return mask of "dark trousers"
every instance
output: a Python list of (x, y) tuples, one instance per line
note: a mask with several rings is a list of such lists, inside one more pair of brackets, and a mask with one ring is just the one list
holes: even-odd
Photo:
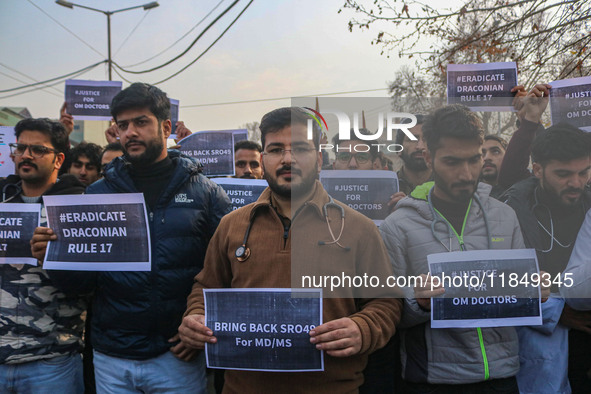
[(403, 393), (402, 388), (400, 348), (400, 339), (397, 332), (386, 345), (382, 348), (369, 355), (367, 366), (363, 372), (364, 376), (364, 383), (359, 389), (359, 394)]
[(404, 393), (415, 394), (518, 394), (519, 392), (515, 377), (509, 377), (511, 378), (498, 379), (494, 379), (477, 383), (456, 385), (454, 384), (437, 384), (415, 383), (404, 381)]
[(589, 393), (591, 389), (591, 379), (589, 375), (591, 368), (591, 335), (578, 330), (571, 329), (569, 332), (569, 352), (568, 375), (569, 380), (573, 394), (584, 393)]

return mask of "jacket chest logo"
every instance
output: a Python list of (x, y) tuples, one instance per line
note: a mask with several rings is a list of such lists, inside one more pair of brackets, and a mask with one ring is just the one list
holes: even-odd
[(185, 193), (180, 193), (175, 195), (175, 203), (191, 203), (195, 200), (187, 198), (187, 194)]

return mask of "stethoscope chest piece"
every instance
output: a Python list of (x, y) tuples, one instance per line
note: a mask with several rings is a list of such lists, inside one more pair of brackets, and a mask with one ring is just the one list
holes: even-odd
[(250, 256), (250, 248), (246, 247), (245, 243), (236, 249), (235, 254), (236, 258), (239, 262), (243, 262), (247, 260)]

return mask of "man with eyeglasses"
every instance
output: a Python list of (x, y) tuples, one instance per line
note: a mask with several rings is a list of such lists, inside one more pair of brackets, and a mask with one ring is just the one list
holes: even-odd
[(235, 178), (252, 179), (263, 179), (263, 172), (261, 162), (262, 157), (261, 154), (262, 150), (261, 145), (253, 141), (244, 140), (236, 143), (234, 148), (235, 156)]
[[(179, 332), (183, 341), (202, 350), (206, 342), (215, 347), (217, 334), (204, 325), (204, 311), (203, 288), (279, 288), (302, 287), (301, 276), (302, 268), (331, 273), (366, 274), (390, 272), (387, 255), (376, 228), (372, 221), (341, 203), (333, 202), (317, 179), (323, 157), (318, 149), (320, 129), (313, 124), (313, 140), (307, 140), (308, 114), (296, 107), (277, 109), (265, 115), (261, 122), (264, 176), (269, 185), (256, 202), (236, 210), (224, 217), (209, 245), (203, 271), (197, 276)], [(396, 299), (382, 299), (366, 296), (362, 289), (341, 288), (336, 297), (327, 285), (324, 290), (323, 309), (323, 323), (310, 332), (310, 341), (316, 348), (325, 352), (324, 372), (275, 373), (271, 372), (226, 370), (224, 392), (257, 393), (277, 392), (334, 393), (356, 392), (363, 379), (362, 371), (368, 354), (386, 343), (394, 331), (400, 312), (400, 301)], [(234, 252), (243, 242), (250, 252), (249, 257), (242, 259)], [(321, 241), (331, 232), (338, 234), (342, 222), (341, 234), (332, 242)], [(252, 227), (248, 239), (242, 238), (250, 222)], [(363, 294), (353, 299), (350, 294)]]
[[(552, 281), (552, 296), (542, 306), (543, 325), (535, 327), (522, 327), (518, 329), (520, 348), (520, 371), (517, 377), (520, 391), (527, 393), (568, 392), (571, 388), (573, 393), (587, 392), (591, 381), (587, 374), (591, 366), (591, 339), (588, 316), (569, 307), (559, 293), (559, 287), (555, 279), (566, 267), (572, 252), (574, 243), (585, 216), (591, 205), (591, 193), (584, 188), (591, 176), (591, 135), (573, 126), (562, 123), (542, 131), (535, 137), (531, 149), (533, 176), (514, 184), (505, 194), (504, 199), (516, 212), (522, 229), (526, 247), (536, 249), (540, 270), (548, 272)], [(550, 86), (545, 84), (537, 84), (523, 101), (523, 107), (520, 112), (521, 120), (531, 125), (532, 135), (547, 105)]]
[[(1, 312), (0, 337), (0, 392), (40, 392), (81, 393), (84, 389), (82, 377), (82, 361), (79, 353), (82, 348), (82, 332), (84, 324), (80, 314), (87, 308), (83, 298), (67, 296), (56, 288), (43, 267), (24, 264), (0, 264), (0, 308)], [(8, 177), (0, 183), (3, 203), (42, 203), (42, 195), (82, 194), (85, 187), (72, 175), (63, 175), (58, 178), (58, 172), (64, 161), (64, 153), (68, 148), (68, 135), (62, 124), (46, 119), (24, 119), (15, 126), (17, 142), (10, 145), (12, 159), (15, 165), (16, 174)], [(45, 224), (46, 218), (42, 209), (41, 223)]]
[[(335, 160), (333, 163), (333, 169), (338, 170), (374, 170), (381, 169), (381, 162), (376, 148), (367, 144), (366, 142), (358, 138), (355, 133), (351, 131), (351, 140), (340, 140), (338, 135), (333, 136), (333, 143), (335, 154)], [(363, 134), (371, 134), (366, 128), (358, 130)]]

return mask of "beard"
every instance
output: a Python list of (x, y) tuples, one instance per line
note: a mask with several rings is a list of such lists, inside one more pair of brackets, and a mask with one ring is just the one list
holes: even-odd
[(311, 192), (317, 178), (318, 166), (316, 163), (315, 171), (311, 172), (309, 176), (303, 177), (301, 182), (296, 184), (290, 182), (287, 184), (280, 185), (277, 181), (278, 177), (285, 172), (290, 172), (294, 175), (302, 175), (301, 171), (288, 165), (285, 165), (275, 171), (275, 175), (273, 177), (270, 171), (264, 171), (264, 177), (267, 181), (270, 189), (279, 196), (285, 198), (299, 198)]
[[(409, 169), (410, 171), (417, 172), (427, 170), (427, 165), (421, 153), (416, 152), (409, 154), (403, 150), (401, 155), (401, 159), (403, 160), (405, 168)], [(420, 154), (420, 159), (419, 157)]]
[[(434, 181), (438, 188), (442, 191), (449, 197), (459, 203), (464, 203), (469, 201), (472, 197), (475, 191), (477, 186), (477, 182), (472, 182), (466, 181), (453, 183), (448, 185), (436, 171), (434, 166), (432, 172)], [(454, 194), (453, 189), (457, 187), (462, 187), (463, 186), (470, 186), (469, 188), (461, 190)]]
[[(51, 176), (53, 173), (53, 168), (48, 168), (42, 167), (40, 170), (38, 165), (29, 160), (24, 160), (18, 164), (17, 173), (22, 180), (27, 183), (32, 185), (41, 184), (45, 183)], [(24, 172), (19, 170), (25, 164), (31, 166), (35, 171)], [(52, 163), (56, 162), (54, 160)]]
[(144, 166), (149, 165), (154, 163), (162, 153), (164, 146), (162, 139), (163, 135), (161, 127), (159, 128), (158, 137), (146, 142), (135, 140), (131, 140), (127, 142), (125, 148), (126, 148), (128, 144), (132, 143), (144, 145), (145, 149), (141, 154), (135, 156), (131, 156), (125, 149), (124, 154), (125, 159), (135, 166)]
[(487, 167), (494, 169), (494, 172), (490, 172), (484, 173), (484, 167), (482, 172), (481, 173), (481, 179), (486, 182), (489, 183), (496, 183), (498, 178), (498, 170), (496, 166), (492, 164), (492, 167)]

